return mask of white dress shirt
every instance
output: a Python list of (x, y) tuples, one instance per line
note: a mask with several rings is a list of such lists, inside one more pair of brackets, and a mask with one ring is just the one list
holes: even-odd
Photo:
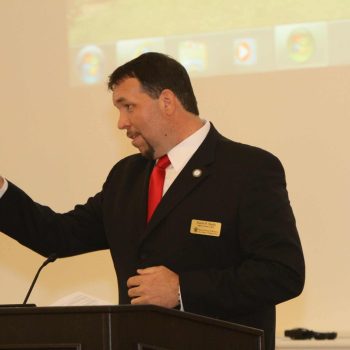
[(169, 158), (171, 163), (166, 170), (165, 181), (164, 179), (163, 196), (179, 174), (202, 143), (206, 137), (210, 129), (210, 123), (205, 120), (205, 124), (198, 130), (180, 143), (170, 150), (167, 154)]
[(8, 183), (6, 179), (4, 178), (3, 177), (4, 183), (3, 185), (0, 189), (0, 198), (3, 196), (6, 191), (8, 187)]

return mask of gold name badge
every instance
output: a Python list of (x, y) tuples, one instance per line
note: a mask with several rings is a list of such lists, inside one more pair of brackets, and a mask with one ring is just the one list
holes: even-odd
[(216, 222), (200, 220), (192, 219), (191, 224), (190, 233), (194, 234), (211, 236), (218, 237), (220, 236), (221, 232), (221, 225), (223, 225), (219, 222)]

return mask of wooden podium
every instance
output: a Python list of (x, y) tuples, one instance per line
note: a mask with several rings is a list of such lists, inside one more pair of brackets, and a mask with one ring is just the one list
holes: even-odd
[(263, 349), (263, 331), (235, 324), (184, 312), (153, 306), (138, 306), (123, 305), (119, 306), (52, 307), (39, 307), (21, 308), (11, 307), (0, 308), (0, 349), (35, 350), (186, 350), (254, 350)]

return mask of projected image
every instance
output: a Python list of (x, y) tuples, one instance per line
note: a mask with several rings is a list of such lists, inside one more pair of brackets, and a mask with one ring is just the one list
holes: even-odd
[(165, 53), (165, 47), (163, 38), (146, 38), (142, 39), (119, 40), (116, 44), (116, 64), (119, 65), (136, 57), (144, 53), (154, 51), (152, 52), (156, 52)]
[(189, 73), (194, 72), (203, 72), (207, 69), (208, 57), (207, 47), (206, 44), (200, 41), (188, 40), (180, 42), (178, 52), (178, 60), (182, 63)]
[(67, 0), (67, 17), (68, 39), (70, 48), (71, 82), (72, 86), (102, 84), (108, 75), (119, 65), (145, 52), (152, 51), (162, 52), (170, 55), (181, 62), (193, 77), (198, 77), (263, 72), (285, 69), (295, 69), (326, 66), (334, 64), (350, 64), (350, 45), (338, 47), (334, 44), (350, 36), (350, 7), (346, 0), (331, 0), (320, 3), (319, 0), (261, 0), (257, 3), (244, 0), (208, 0), (199, 5), (197, 0)]
[(328, 65), (328, 43), (329, 39), (327, 27), (326, 23), (306, 23), (304, 24), (277, 26), (275, 30), (276, 58), (278, 67), (284, 69), (291, 68), (314, 67)]
[(80, 79), (83, 83), (90, 84), (100, 83), (103, 78), (104, 68), (103, 70), (104, 62), (104, 53), (100, 48), (96, 46), (91, 45), (82, 48), (77, 55), (76, 68), (78, 70)]
[(244, 38), (240, 39), (236, 39), (234, 42), (234, 60), (235, 64), (242, 65), (249, 65), (256, 64), (257, 60), (257, 51), (256, 42), (254, 38)]
[(288, 38), (287, 44), (289, 56), (293, 61), (302, 63), (310, 60), (315, 52), (316, 48), (315, 40), (311, 32), (306, 29), (301, 28), (293, 31)]

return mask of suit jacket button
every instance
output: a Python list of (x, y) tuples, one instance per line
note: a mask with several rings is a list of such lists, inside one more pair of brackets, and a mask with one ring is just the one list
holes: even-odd
[(140, 260), (144, 260), (147, 259), (147, 254), (145, 253), (141, 253), (139, 256)]

